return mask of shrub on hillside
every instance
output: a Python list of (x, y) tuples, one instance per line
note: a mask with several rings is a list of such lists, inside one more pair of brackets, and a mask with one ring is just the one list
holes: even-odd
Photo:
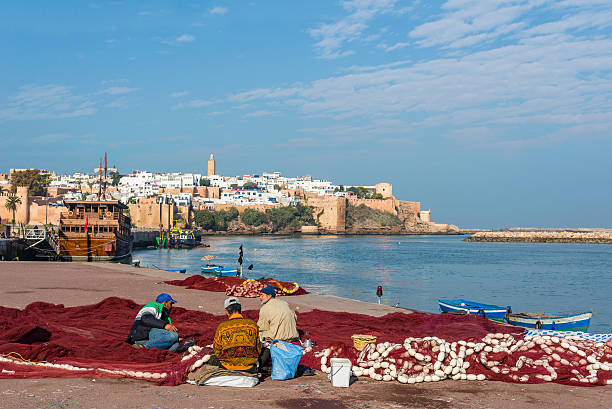
[(346, 221), (346, 226), (361, 226), (365, 227), (378, 226), (393, 226), (401, 224), (399, 217), (391, 213), (373, 209), (363, 204), (356, 206), (350, 204), (347, 206)]
[(266, 223), (268, 220), (265, 213), (260, 212), (254, 209), (246, 208), (240, 217), (241, 222), (248, 226), (254, 226), (256, 227)]

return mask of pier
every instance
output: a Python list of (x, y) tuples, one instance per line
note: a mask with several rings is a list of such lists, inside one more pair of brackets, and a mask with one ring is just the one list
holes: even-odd
[(551, 231), (489, 231), (485, 232), (478, 232), (464, 239), (464, 241), (473, 242), (512, 242), (535, 243), (565, 243), (588, 244), (612, 244), (612, 232), (607, 231), (589, 232)]

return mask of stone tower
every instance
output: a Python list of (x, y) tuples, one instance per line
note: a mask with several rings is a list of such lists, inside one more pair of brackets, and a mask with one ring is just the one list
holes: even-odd
[(214, 175), (216, 174), (215, 163), (214, 157), (212, 152), (208, 161), (208, 170), (207, 175), (209, 176)]

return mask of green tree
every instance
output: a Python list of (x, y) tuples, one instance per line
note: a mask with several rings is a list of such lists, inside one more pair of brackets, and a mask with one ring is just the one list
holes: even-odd
[(307, 206), (303, 204), (300, 202), (298, 202), (295, 208), (297, 212), (297, 217), (302, 223), (307, 224), (315, 224), (315, 222), (313, 214), (313, 209), (311, 206)]
[(245, 189), (255, 189), (257, 188), (257, 184), (253, 182), (250, 181), (245, 183), (244, 182), (243, 187)]
[(267, 222), (266, 214), (250, 208), (246, 208), (240, 217), (240, 219), (245, 225), (252, 226), (259, 226)]
[(11, 176), (11, 189), (12, 193), (15, 193), (17, 187), (26, 186), (28, 187), (28, 191), (31, 196), (42, 196), (46, 195), (46, 188), (50, 182), (50, 177), (47, 175), (41, 175), (37, 170), (26, 170), (24, 171), (16, 171)]
[(213, 212), (205, 210), (201, 211), (194, 211), (194, 220), (198, 226), (204, 229), (216, 231), (226, 231), (230, 221), (238, 219), (239, 213), (235, 207), (232, 207), (226, 210), (213, 211)]
[(202, 228), (206, 230), (216, 230), (216, 225), (215, 221), (214, 212), (205, 210), (201, 211), (194, 211), (194, 220), (197, 225)]
[(114, 186), (118, 186), (121, 178), (121, 176), (118, 172), (114, 171), (110, 172), (111, 181), (111, 185)]
[(200, 186), (204, 186), (209, 187), (211, 182), (210, 181), (210, 180), (206, 178), (202, 178), (201, 180), (200, 178), (200, 182), (199, 184)]
[(268, 209), (266, 210), (266, 214), (268, 218), (272, 224), (274, 230), (279, 230), (288, 227), (292, 220), (296, 219), (297, 213), (295, 208), (289, 206), (283, 207)]
[(5, 203), (5, 208), (10, 211), (12, 211), (13, 217), (12, 223), (14, 224), (15, 222), (15, 213), (18, 206), (18, 205), (22, 203), (20, 198), (18, 196), (12, 195), (7, 198), (7, 199)]

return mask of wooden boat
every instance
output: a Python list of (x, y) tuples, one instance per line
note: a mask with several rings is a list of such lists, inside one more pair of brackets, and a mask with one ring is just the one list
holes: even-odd
[(491, 320), (503, 322), (506, 313), (510, 307), (505, 308), (501, 306), (481, 303), (463, 299), (440, 299), (439, 304), (440, 310), (444, 313), (466, 314), (473, 315), (479, 315)]
[(517, 313), (518, 314), (508, 313), (505, 320), (510, 324), (521, 327), (547, 330), (566, 331), (580, 331), (587, 332), (592, 315), (592, 311), (576, 314), (560, 314), (556, 315), (543, 313), (541, 314)]
[(201, 272), (203, 273), (214, 274), (220, 276), (238, 276), (238, 270), (236, 269), (226, 268), (220, 265), (212, 264), (201, 264)]
[(68, 210), (60, 215), (56, 250), (62, 260), (77, 261), (115, 261), (131, 257), (133, 237), (131, 230), (131, 219), (124, 213), (128, 206), (116, 200), (84, 201), (63, 201)]

